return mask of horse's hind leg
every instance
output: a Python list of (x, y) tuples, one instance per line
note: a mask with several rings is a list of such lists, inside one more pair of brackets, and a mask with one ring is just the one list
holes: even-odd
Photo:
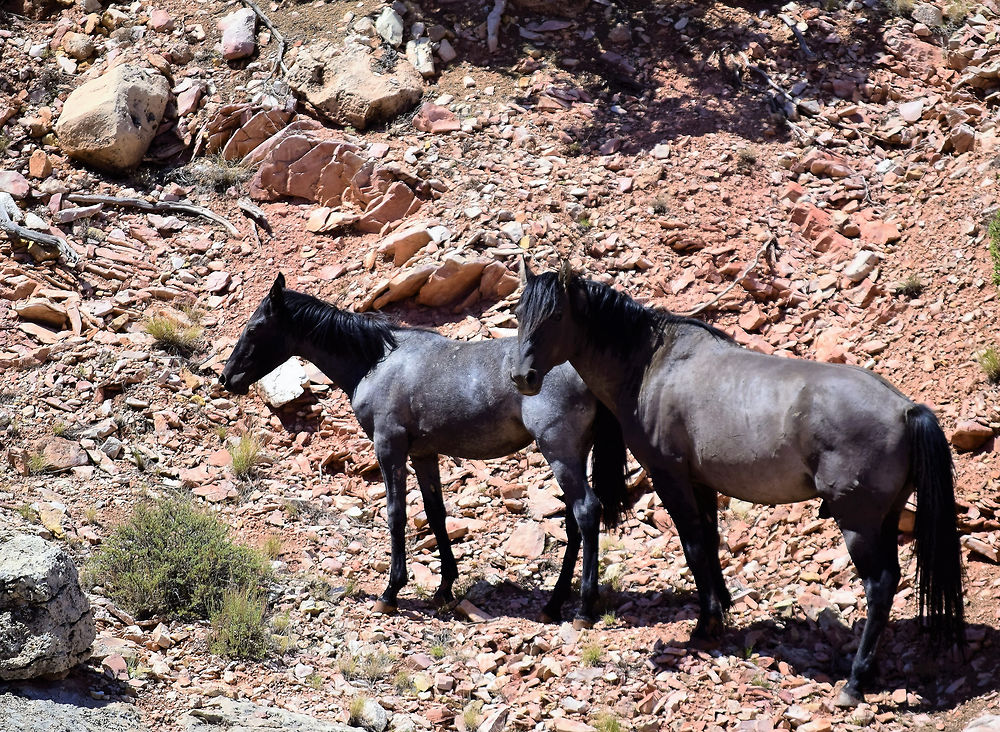
[(374, 607), (376, 612), (395, 612), (397, 605), (397, 594), (407, 581), (405, 538), (406, 506), (406, 472), (405, 468), (406, 450), (405, 436), (387, 437), (376, 434), (375, 439), (377, 457), (386, 487), (388, 520), (391, 544), (391, 559), (389, 583)]
[(458, 576), (457, 566), (446, 527), (446, 514), (441, 487), (438, 455), (411, 459), (423, 499), (424, 506), (431, 529), (436, 539), (441, 562), (441, 578), (440, 585), (434, 596), (435, 600), (442, 603), (454, 600), (452, 588)]
[(862, 687), (870, 681), (875, 669), (875, 655), (881, 634), (888, 623), (893, 597), (899, 583), (900, 572), (896, 542), (898, 514), (894, 513), (885, 518), (880, 528), (864, 531), (845, 528), (838, 518), (849, 551), (864, 585), (867, 601), (867, 618), (853, 663), (849, 679), (836, 703), (840, 706), (855, 706), (863, 701)]
[(549, 600), (543, 608), (541, 622), (562, 622), (562, 607), (570, 593), (575, 567), (581, 544), (581, 538), (580, 531), (572, 511), (567, 509), (566, 520), (567, 543), (562, 562), (560, 573)]
[(719, 559), (718, 502), (718, 496), (716, 491), (704, 485), (695, 485), (695, 496), (701, 516), (708, 552), (715, 557), (715, 561), (711, 561), (712, 571), (715, 587), (715, 591), (723, 610), (728, 611), (732, 604), (732, 599), (724, 578)]
[(694, 577), (699, 597), (700, 615), (692, 637), (699, 638), (711, 638), (720, 635), (724, 624), (723, 618), (729, 596), (727, 591), (720, 595), (720, 586), (724, 590), (718, 553), (718, 531), (705, 520), (694, 488), (688, 480), (663, 471), (651, 472), (654, 488), (675, 524), (688, 564)]

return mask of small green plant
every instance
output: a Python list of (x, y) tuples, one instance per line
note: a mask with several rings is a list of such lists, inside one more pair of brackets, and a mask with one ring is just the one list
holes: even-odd
[(596, 666), (601, 664), (604, 655), (604, 651), (602, 647), (594, 642), (586, 646), (582, 649), (581, 660), (584, 665), (589, 666)]
[(236, 444), (231, 444), (226, 447), (232, 457), (232, 472), (237, 478), (244, 479), (250, 476), (262, 459), (262, 444), (255, 436), (244, 433)]
[(669, 200), (666, 196), (660, 195), (653, 202), (651, 207), (654, 214), (659, 215), (663, 215), (669, 213)]
[(249, 179), (253, 171), (248, 167), (243, 165), (237, 160), (227, 160), (220, 155), (216, 155), (205, 159), (199, 160), (185, 167), (178, 177), (184, 182), (193, 183), (217, 191), (223, 191), (231, 187), (242, 183)]
[(11, 138), (7, 136), (0, 135), (0, 156), (6, 153), (11, 143)]
[(88, 506), (84, 509), (83, 516), (83, 521), (89, 525), (97, 525), (99, 521), (99, 517), (97, 509), (93, 506)]
[(220, 425), (213, 428), (213, 432), (217, 438), (221, 441), (225, 441), (227, 435), (227, 431), (225, 427)]
[(898, 282), (893, 286), (893, 290), (896, 295), (909, 298), (914, 298), (919, 296), (923, 292), (925, 285), (918, 273), (912, 273)]
[(284, 550), (283, 542), (281, 538), (278, 534), (270, 534), (266, 539), (262, 548), (264, 555), (270, 559), (275, 559), (281, 555)]
[(365, 710), (368, 699), (365, 695), (357, 695), (351, 701), (349, 707), (349, 724), (355, 726), (362, 726), (365, 714)]
[(602, 622), (608, 626), (612, 626), (616, 624), (618, 619), (614, 611), (606, 611), (602, 616)]
[(752, 171), (757, 164), (758, 158), (756, 150), (751, 147), (744, 147), (737, 152), (736, 159), (736, 167), (738, 172), (745, 175)]
[(273, 616), (271, 620), (271, 626), (274, 631), (279, 634), (285, 634), (288, 630), (291, 624), (291, 619), (290, 612), (286, 610)]
[(393, 663), (393, 658), (386, 653), (378, 651), (373, 653), (357, 653), (345, 652), (337, 657), (337, 666), (340, 673), (350, 680), (361, 679), (369, 681), (373, 681), (384, 678), (388, 675)]
[(316, 690), (320, 690), (323, 686), (324, 682), (323, 676), (318, 673), (314, 673), (307, 676), (305, 680), (307, 685)]
[(992, 265), (992, 273), (991, 280), (994, 285), (1000, 287), (1000, 211), (998, 211), (991, 220), (988, 227), (988, 249)]
[(66, 434), (69, 428), (69, 427), (66, 423), (61, 421), (57, 421), (53, 426), (53, 434), (57, 436), (62, 436)]
[(994, 347), (989, 347), (977, 356), (978, 362), (990, 383), (1000, 383), (1000, 352)]
[(46, 472), (51, 468), (51, 464), (41, 451), (33, 452), (28, 455), (26, 464), (29, 474), (35, 475)]
[(412, 692), (414, 688), (412, 677), (406, 672), (401, 670), (395, 676), (393, 680), (393, 684), (398, 693), (402, 695)]
[(196, 325), (187, 326), (166, 315), (159, 315), (148, 318), (144, 325), (145, 332), (153, 337), (158, 346), (165, 349), (183, 354), (190, 354), (197, 350), (201, 342), (202, 329)]
[(40, 519), (39, 514), (29, 503), (23, 503), (16, 509), (19, 515), (26, 521), (30, 523), (37, 523)]
[(580, 229), (585, 231), (591, 229), (593, 225), (589, 216), (587, 215), (583, 215), (578, 219), (577, 223)]
[(445, 646), (441, 644), (436, 644), (429, 649), (429, 652), (432, 657), (439, 660), (445, 657), (447, 653)]
[(574, 141), (565, 145), (565, 155), (568, 157), (579, 157), (582, 153), (582, 145), (578, 141)]
[(956, 29), (963, 24), (965, 20), (972, 11), (976, 4), (973, 0), (955, 0), (944, 8), (943, 14), (948, 23), (948, 25)]
[(764, 688), (772, 688), (773, 684), (762, 674), (757, 674), (751, 679), (750, 684), (757, 687)]
[(136, 446), (131, 446), (130, 451), (137, 468), (141, 472), (145, 472), (148, 467), (149, 460), (145, 453)]
[(607, 712), (603, 712), (597, 714), (594, 718), (594, 727), (599, 732), (622, 732), (622, 726), (620, 721), (617, 716)]
[(140, 619), (156, 615), (168, 615), (183, 618), (207, 618), (215, 608), (221, 608), (227, 592), (254, 590), (270, 575), (263, 558), (252, 549), (234, 544), (229, 538), (227, 527), (215, 517), (180, 499), (167, 498), (138, 505), (131, 516), (114, 531), (94, 557), (92, 564), (95, 581), (105, 587), (109, 597)]
[(883, 3), (887, 11), (891, 14), (897, 16), (909, 16), (914, 7), (915, 0), (883, 0)]
[(483, 701), (477, 700), (471, 702), (464, 707), (462, 715), (462, 719), (465, 724), (466, 730), (476, 730), (482, 721), (482, 713)]
[(226, 591), (218, 608), (211, 615), (212, 635), (209, 647), (213, 653), (233, 659), (260, 660), (267, 657), (271, 649), (271, 641), (264, 619), (267, 601), (255, 590), (242, 588), (234, 591)]

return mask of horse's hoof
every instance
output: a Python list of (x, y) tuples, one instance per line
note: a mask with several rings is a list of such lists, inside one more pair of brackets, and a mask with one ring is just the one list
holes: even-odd
[(389, 604), (381, 600), (377, 600), (373, 607), (372, 612), (376, 614), (387, 615), (391, 615), (397, 613), (397, 606)]
[(842, 708), (853, 708), (858, 706), (864, 701), (863, 697), (860, 693), (850, 689), (850, 687), (845, 687), (840, 693), (835, 702), (835, 706)]
[(551, 612), (543, 609), (539, 615), (539, 622), (545, 624), (556, 624), (560, 623), (562, 619), (560, 614)]
[(454, 601), (454, 596), (450, 593), (442, 593), (438, 592), (433, 595), (432, 601), (437, 608), (442, 608)]
[(589, 629), (594, 626), (594, 621), (586, 618), (578, 617), (573, 620), (573, 629), (580, 630)]

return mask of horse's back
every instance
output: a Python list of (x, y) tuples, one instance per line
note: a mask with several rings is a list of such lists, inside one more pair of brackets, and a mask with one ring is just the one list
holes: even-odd
[[(550, 412), (577, 407), (581, 392), (590, 394), (574, 370), (561, 369), (538, 397), (524, 397), (517, 390), (509, 376), (516, 345), (514, 338), (476, 341), (455, 341), (430, 331), (400, 331), (399, 345), (363, 381), (356, 393), (353, 405), (362, 424), (390, 424), (408, 432), (412, 454), (437, 453), (469, 458), (484, 459), (505, 456), (529, 444), (546, 420), (557, 421), (562, 418)], [(525, 402), (533, 405), (524, 412)]]
[(651, 423), (657, 424), (663, 440), (684, 454), (693, 478), (732, 496), (763, 503), (783, 503), (807, 499), (823, 493), (823, 468), (835, 465), (848, 482), (872, 480), (875, 473), (906, 465), (905, 412), (912, 403), (875, 374), (852, 367), (765, 355), (740, 348), (721, 345), (690, 353), (680, 360), (668, 359), (648, 378), (641, 405)]

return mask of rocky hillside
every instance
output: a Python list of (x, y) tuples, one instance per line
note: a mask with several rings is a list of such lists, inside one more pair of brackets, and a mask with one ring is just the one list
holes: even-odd
[[(209, 623), (134, 617), (93, 586), (98, 634), (92, 658), (63, 681), (99, 703), (132, 703), (149, 730), (209, 729), (228, 724), (331, 730), (362, 723), (369, 729), (707, 730), (958, 729), (998, 709), (1000, 356), (1000, 234), (997, 166), (1000, 8), (993, 2), (940, 4), (838, 0), (805, 4), (576, 2), (277, 2), (264, 4), (7, 0), (0, 12), (0, 248), (0, 500), (5, 528), (62, 542), (83, 566), (139, 501), (180, 492), (224, 519), (234, 539), (269, 552), (275, 572), (267, 614), (281, 643), (262, 661), (235, 661), (209, 652)], [(243, 398), (226, 393), (216, 380), (241, 329), (280, 270), (294, 289), (466, 340), (514, 334), (519, 260), (524, 252), (542, 269), (561, 260), (646, 302), (702, 317), (760, 352), (865, 366), (935, 409), (954, 447), (967, 582), (968, 655), (930, 654), (915, 621), (912, 545), (902, 525), (900, 553), (904, 574), (881, 650), (879, 684), (856, 710), (834, 707), (866, 614), (863, 593), (839, 533), (814, 502), (772, 508), (724, 500), (720, 517), (724, 574), (736, 600), (727, 634), (715, 648), (688, 645), (696, 611), (694, 586), (669, 518), (653, 495), (642, 497), (624, 528), (601, 539), (602, 621), (590, 629), (537, 622), (566, 545), (563, 508), (551, 471), (534, 446), (504, 461), (441, 460), (449, 529), (459, 562), (461, 603), (438, 609), (429, 601), (441, 568), (414, 480), (407, 500), (410, 579), (396, 616), (370, 613), (389, 570), (385, 494), (373, 451), (342, 394), (308, 363)], [(241, 439), (261, 446), (250, 458), (236, 448)]]

